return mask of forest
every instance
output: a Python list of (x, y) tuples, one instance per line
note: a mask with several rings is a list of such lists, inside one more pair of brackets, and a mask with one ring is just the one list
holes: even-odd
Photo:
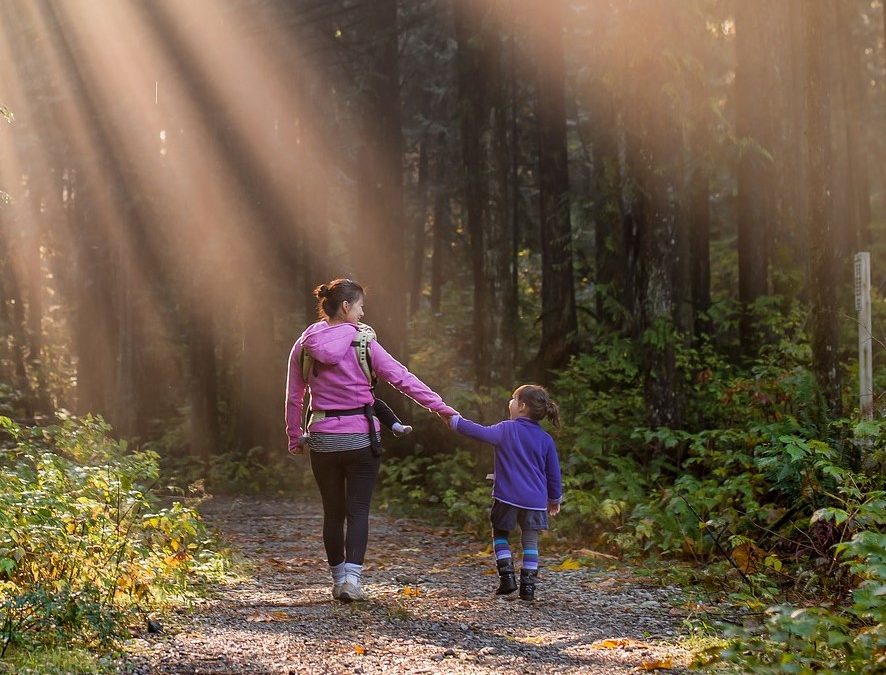
[[(489, 425), (506, 417), (510, 393), (523, 382), (544, 383), (560, 406), (563, 428), (556, 436), (566, 496), (552, 539), (642, 565), (671, 565), (674, 582), (728, 598), (760, 620), (716, 637), (706, 656), (744, 672), (875, 672), (886, 665), (886, 365), (886, 22), (883, 0), (188, 0), (10, 0), (0, 4), (0, 198), (0, 650), (28, 650), (81, 634), (85, 645), (104, 644), (115, 634), (99, 610), (70, 613), (71, 602), (122, 614), (148, 576), (170, 593), (224, 573), (196, 510), (167, 497), (200, 493), (304, 496), (313, 489), (309, 470), (288, 457), (283, 417), (287, 358), (294, 341), (318, 314), (313, 288), (337, 276), (356, 280), (367, 289), (365, 318), (387, 350), (461, 413)], [(490, 453), (480, 445), (451, 435), (434, 416), (382, 384), (378, 391), (416, 430), (405, 438), (388, 438), (376, 504), (393, 512), (445, 522), (486, 540)], [(80, 587), (63, 551), (92, 551), (83, 520), (115, 533), (79, 565)], [(870, 326), (862, 320), (858, 253), (870, 254)], [(100, 576), (108, 559), (119, 561), (110, 578)]]

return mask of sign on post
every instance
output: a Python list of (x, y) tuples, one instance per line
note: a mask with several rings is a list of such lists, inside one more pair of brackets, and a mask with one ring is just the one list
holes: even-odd
[(859, 381), (860, 411), (862, 418), (873, 419), (872, 341), (871, 296), (870, 252), (860, 252), (855, 255), (855, 304), (858, 315), (859, 335)]

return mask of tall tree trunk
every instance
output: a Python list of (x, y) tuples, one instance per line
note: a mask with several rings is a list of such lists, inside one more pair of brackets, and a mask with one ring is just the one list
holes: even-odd
[(26, 362), (27, 354), (27, 339), (25, 329), (24, 299), (16, 268), (12, 261), (12, 252), (8, 239), (8, 233), (10, 229), (5, 218), (0, 221), (0, 318), (9, 329), (9, 336), (3, 336), (4, 340), (9, 339), (13, 369), (13, 385), (22, 397), (23, 409), (19, 412), (29, 418), (33, 415), (34, 409)]
[(445, 138), (441, 135), (435, 155), (435, 173), (434, 182), (433, 231), (430, 308), (433, 315), (438, 315), (441, 311), (441, 298), (448, 258), (449, 233), (451, 225), (450, 196), (447, 184), (447, 156)]
[(774, 160), (776, 202), (774, 212), (775, 220), (771, 235), (770, 268), (773, 293), (787, 297), (798, 295), (794, 276), (798, 270), (803, 271), (807, 264), (806, 239), (802, 234), (805, 221), (806, 176), (804, 91), (805, 81), (802, 10), (805, 0), (784, 0), (784, 2), (772, 3), (767, 7), (768, 18), (772, 23), (772, 46), (770, 57), (777, 71), (777, 85), (772, 90), (784, 93), (772, 98), (773, 113), (775, 121)]
[(359, 211), (361, 215), (362, 249), (354, 263), (360, 274), (358, 280), (371, 290), (372, 320), (382, 342), (397, 357), (405, 360), (408, 276), (405, 269), (404, 247), (400, 243), (404, 241), (406, 232), (403, 213), (402, 176), (402, 139), (397, 17), (397, 0), (377, 0), (367, 4), (365, 34), (368, 45), (368, 90), (364, 98), (364, 143), (361, 154), (358, 191)]
[(506, 137), (500, 39), (488, 26), (488, 8), (477, 6), (469, 0), (455, 0), (454, 13), (458, 52), (457, 61), (461, 117), (460, 121), (465, 185), (465, 209), (470, 240), (474, 293), (473, 321), (474, 345), (473, 359), (478, 383), (482, 386), (507, 382), (511, 379), (511, 366), (514, 360), (510, 350), (512, 342), (507, 334), (505, 311), (498, 311), (512, 294), (509, 287), (513, 278), (509, 265), (511, 261), (506, 200), (508, 167), (507, 150), (503, 147)]
[(208, 467), (211, 456), (220, 450), (220, 433), (218, 384), (212, 310), (211, 303), (200, 303), (197, 299), (198, 284), (195, 277), (196, 272), (192, 271), (192, 291), (187, 301), (188, 317), (185, 326), (189, 357), (190, 442), (192, 456), (200, 459), (204, 466)]
[(600, 320), (614, 328), (623, 328), (620, 313), (607, 303), (607, 297), (621, 301), (625, 290), (626, 265), (624, 243), (622, 201), (622, 180), (620, 168), (618, 141), (618, 122), (612, 95), (601, 86), (596, 101), (596, 119), (594, 123), (594, 154), (593, 198), (594, 208), (596, 284), (605, 290), (598, 291), (596, 299), (597, 314)]
[[(710, 234), (711, 214), (710, 210), (708, 174), (701, 157), (696, 155), (693, 165), (689, 188), (688, 220), (690, 271), (690, 289), (694, 320), (694, 328), (697, 338), (710, 333), (713, 324), (707, 314), (711, 304), (710, 279)], [(697, 152), (701, 151), (698, 137), (693, 145)]]
[(807, 70), (807, 84), (805, 102), (807, 126), (807, 149), (809, 165), (808, 210), (807, 233), (810, 250), (813, 370), (831, 413), (837, 415), (842, 412), (838, 333), (839, 319), (837, 303), (838, 256), (834, 223), (830, 219), (829, 200), (833, 190), (831, 122), (832, 104), (832, 93), (828, 85), (828, 63), (830, 56), (822, 47), (827, 41), (827, 34), (833, 14), (832, 0), (821, 0), (805, 7), (805, 50)]
[(662, 28), (633, 56), (627, 75), (632, 85), (626, 113), (626, 159), (628, 172), (633, 182), (633, 200), (629, 214), (634, 230), (631, 234), (637, 257), (638, 328), (643, 345), (643, 382), (647, 424), (652, 427), (678, 427), (681, 421), (673, 328), (675, 313), (675, 262), (679, 240), (676, 198), (678, 194), (681, 138), (673, 103), (663, 83), (675, 75), (660, 54), (673, 32), (673, 22), (666, 8), (656, 3), (648, 3), (640, 13), (639, 19)]
[(549, 3), (533, 3), (530, 16), (537, 64), (536, 93), (536, 111), (539, 145), (539, 198), (542, 263), (541, 342), (537, 358), (538, 375), (547, 380), (551, 369), (562, 367), (574, 351), (577, 337), (577, 323), (573, 266), (565, 105), (565, 72), (562, 33), (562, 12), (560, 0)]
[(737, 213), (739, 275), (739, 300), (742, 305), (740, 334), (743, 351), (748, 354), (755, 352), (754, 324), (749, 305), (768, 291), (768, 258), (767, 234), (772, 227), (773, 179), (771, 156), (773, 149), (772, 116), (769, 96), (760, 96), (760, 91), (775, 92), (773, 71), (766, 46), (769, 42), (767, 3), (763, 0), (737, 0), (734, 13), (736, 36), (736, 68), (735, 85), (736, 133), (741, 143), (737, 174), (738, 190)]
[(846, 235), (847, 252), (852, 253), (865, 247), (870, 238), (869, 228), (870, 220), (870, 194), (869, 175), (863, 135), (867, 126), (864, 84), (864, 69), (855, 37), (855, 28), (857, 21), (857, 7), (851, 2), (835, 2), (834, 7), (836, 14), (834, 23), (839, 45), (839, 67), (835, 75), (840, 88), (843, 117), (845, 164), (845, 172), (838, 172), (838, 178), (841, 174), (845, 179), (845, 191), (847, 199), (846, 214), (849, 222), (844, 222), (841, 229)]
[(416, 190), (416, 209), (414, 225), (412, 275), (410, 286), (410, 316), (415, 314), (420, 308), (426, 241), (428, 181), (429, 161), (428, 142), (427, 138), (423, 138), (420, 144), (418, 174)]

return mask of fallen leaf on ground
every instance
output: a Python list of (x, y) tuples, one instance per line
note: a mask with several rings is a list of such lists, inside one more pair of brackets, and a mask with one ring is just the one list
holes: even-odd
[(418, 587), (410, 586), (404, 586), (402, 590), (402, 595), (405, 597), (419, 597), (422, 593), (422, 589)]
[(570, 558), (566, 558), (560, 565), (553, 566), (548, 569), (555, 571), (572, 571), (581, 569), (582, 566), (580, 562), (574, 559)]
[(623, 638), (615, 638), (596, 641), (591, 645), (592, 649), (607, 649), (634, 648), (640, 646), (641, 643), (631, 639)]
[(289, 614), (283, 611), (275, 611), (271, 612), (261, 612), (251, 615), (246, 618), (246, 622), (275, 622), (286, 621), (290, 619)]
[(365, 655), (366, 651), (366, 648), (359, 644), (355, 644), (354, 646), (354, 650), (356, 654), (361, 655)]
[(525, 644), (533, 644), (537, 645), (544, 644), (544, 638), (539, 636), (526, 636), (524, 637), (514, 637), (513, 640)]
[(670, 669), (673, 667), (673, 663), (671, 659), (657, 659), (653, 660), (641, 662), (640, 669), (646, 671), (652, 671), (662, 669)]

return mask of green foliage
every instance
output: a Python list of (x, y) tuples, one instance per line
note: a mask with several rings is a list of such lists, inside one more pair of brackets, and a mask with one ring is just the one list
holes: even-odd
[(381, 467), (381, 481), (379, 491), (385, 508), (407, 511), (412, 514), (428, 516), (443, 514), (449, 522), (461, 526), (479, 536), (485, 535), (488, 528), (488, 511), (491, 500), (491, 486), (482, 478), (491, 467), (491, 451), (488, 460), (479, 460), (469, 451), (459, 448), (449, 455), (413, 455), (397, 458), (387, 458)]
[(89, 647), (111, 645), (135, 619), (173, 599), (191, 597), (199, 582), (220, 576), (225, 567), (194, 508), (176, 502), (163, 506), (151, 492), (160, 472), (153, 452), (131, 452), (125, 442), (113, 440), (107, 423), (90, 416), (80, 419), (60, 415), (58, 424), (41, 427), (23, 427), (2, 416), (0, 422), (7, 439), (0, 448), (0, 644), (3, 654), (11, 644), (28, 650), (58, 646)]

